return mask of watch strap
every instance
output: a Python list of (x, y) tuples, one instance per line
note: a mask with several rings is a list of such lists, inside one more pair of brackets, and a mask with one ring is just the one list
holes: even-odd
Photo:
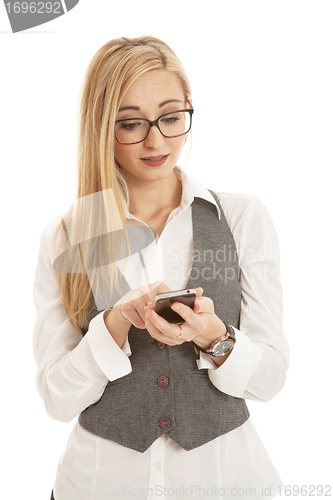
[(223, 322), (226, 328), (226, 334), (213, 341), (211, 345), (208, 349), (206, 348), (202, 348), (196, 344), (194, 342), (194, 348), (197, 354), (201, 351), (209, 355), (213, 356), (215, 355), (211, 352), (211, 350), (217, 342), (222, 343), (229, 341), (231, 341), (234, 345), (236, 342), (236, 337), (235, 332), (232, 326), (227, 324)]

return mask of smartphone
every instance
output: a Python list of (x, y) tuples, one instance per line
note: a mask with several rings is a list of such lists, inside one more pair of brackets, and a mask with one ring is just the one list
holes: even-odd
[(192, 308), (193, 309), (196, 296), (196, 289), (183, 289), (185, 290), (180, 290), (163, 293), (156, 295), (155, 300), (155, 312), (165, 319), (170, 323), (179, 323), (184, 322), (184, 319), (177, 313), (171, 309), (171, 304), (175, 302), (180, 302)]

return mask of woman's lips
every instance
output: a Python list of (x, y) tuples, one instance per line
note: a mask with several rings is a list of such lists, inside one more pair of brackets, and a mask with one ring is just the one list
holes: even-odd
[(152, 166), (159, 166), (163, 165), (166, 161), (169, 155), (168, 153), (167, 155), (151, 156), (143, 158), (140, 158), (140, 159), (145, 165)]

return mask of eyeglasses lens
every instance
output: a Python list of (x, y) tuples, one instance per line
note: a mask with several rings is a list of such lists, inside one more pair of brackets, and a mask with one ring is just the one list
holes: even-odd
[[(191, 122), (191, 114), (187, 111), (169, 113), (159, 118), (158, 123), (161, 133), (166, 137), (172, 137), (184, 135), (186, 133), (190, 130)], [(129, 144), (143, 141), (147, 135), (149, 125), (148, 121), (141, 119), (134, 119), (130, 120), (124, 120), (116, 124), (115, 130), (117, 139), (121, 142)]]

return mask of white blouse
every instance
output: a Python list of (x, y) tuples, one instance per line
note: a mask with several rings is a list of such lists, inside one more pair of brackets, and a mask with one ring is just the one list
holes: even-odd
[[(203, 498), (220, 499), (269, 499), (277, 495), (282, 483), (250, 419), (241, 426), (191, 451), (186, 451), (165, 434), (157, 439), (146, 452), (140, 453), (86, 431), (76, 421), (61, 459), (53, 487), (55, 500), (158, 499)], [(242, 300), (239, 330), (236, 329), (236, 343), (232, 353), (219, 368), (209, 356), (201, 353), (197, 369), (207, 368), (211, 382), (220, 390), (232, 396), (267, 402), (283, 388), (289, 361), (289, 348), (282, 331), (282, 290), (280, 281), (278, 240), (268, 211), (258, 198), (237, 194), (217, 193), (219, 200), (236, 243), (241, 271)], [(37, 314), (33, 343), (37, 367), (37, 387), (50, 417), (68, 423), (86, 408), (100, 399), (107, 383), (131, 373), (131, 352), (128, 340), (121, 350), (106, 329), (102, 311), (90, 323), (88, 332), (84, 337), (71, 325), (66, 315), (52, 266), (52, 235), (61, 218), (57, 217), (47, 225), (42, 235), (34, 288), (34, 298)], [(123, 273), (132, 290), (147, 284), (147, 273), (151, 283), (161, 279), (173, 290), (185, 288), (192, 265), (193, 253), (192, 203), (194, 196), (206, 199), (218, 207), (209, 191), (187, 174), (175, 171), (183, 185), (181, 205), (171, 212), (160, 238), (141, 252), (148, 272), (143, 272), (138, 253), (129, 258)], [(128, 212), (127, 219), (136, 219)], [(203, 281), (200, 285), (206, 291)]]

